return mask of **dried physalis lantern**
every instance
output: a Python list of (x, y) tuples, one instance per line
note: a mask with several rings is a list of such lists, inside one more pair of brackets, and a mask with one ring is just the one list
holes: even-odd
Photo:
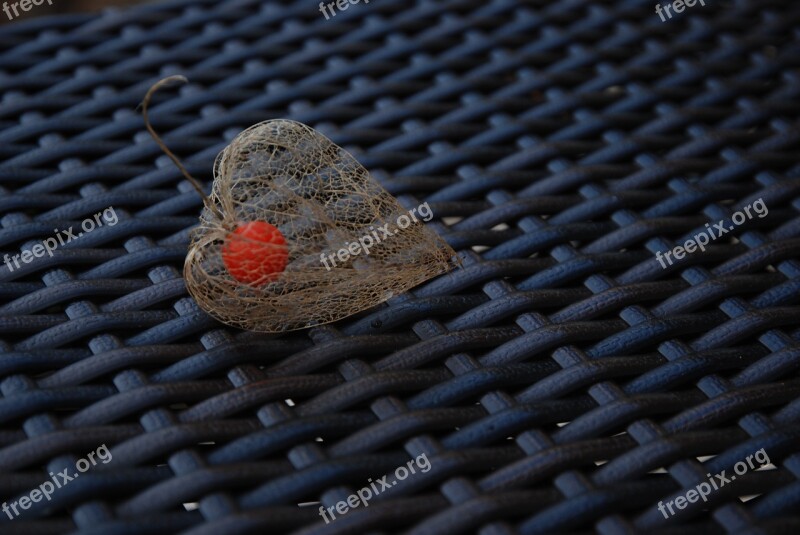
[(312, 128), (290, 120), (270, 120), (243, 130), (216, 159), (211, 197), (206, 198), (199, 183), (188, 174), (182, 164), (165, 146), (149, 124), (146, 108), (155, 90), (179, 77), (170, 77), (154, 85), (145, 97), (144, 112), (147, 129), (205, 199), (199, 227), (194, 230), (184, 269), (188, 290), (202, 308), (226, 324), (261, 332), (281, 332), (325, 324), (365, 310), (453, 268), (457, 261), (454, 251), (420, 220), (428, 220), (403, 208), (396, 199), (376, 183), (352, 155)]

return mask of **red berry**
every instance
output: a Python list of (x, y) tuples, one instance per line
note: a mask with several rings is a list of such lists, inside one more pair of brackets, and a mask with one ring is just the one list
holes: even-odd
[(227, 235), (222, 251), (223, 262), (229, 273), (239, 282), (259, 286), (275, 280), (286, 267), (288, 260), (288, 249), (285, 238), (277, 228), (269, 223), (262, 221), (253, 221), (246, 223), (240, 224), (233, 232)]

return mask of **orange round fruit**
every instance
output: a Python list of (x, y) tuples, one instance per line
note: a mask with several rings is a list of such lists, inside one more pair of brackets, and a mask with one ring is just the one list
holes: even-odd
[(227, 270), (237, 281), (256, 286), (260, 286), (276, 280), (284, 270), (288, 262), (288, 249), (285, 238), (276, 227), (264, 221), (253, 221), (238, 225), (234, 231), (228, 234), (222, 249), (222, 260)]

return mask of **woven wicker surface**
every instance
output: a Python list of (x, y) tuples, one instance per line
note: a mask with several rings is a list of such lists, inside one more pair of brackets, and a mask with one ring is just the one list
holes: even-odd
[[(0, 534), (311, 533), (518, 534), (551, 533), (800, 533), (800, 122), (800, 9), (795, 2), (707, 0), (662, 23), (651, 1), (379, 0), (353, 5), (327, 21), (313, 1), (269, 3), (182, 1), (123, 12), (43, 18), (4, 25), (0, 32), (0, 254), (15, 254), (112, 206), (119, 218), (12, 271), (0, 263), (0, 499), (11, 503), (105, 443), (113, 456), (12, 519), (0, 512)], [(197, 223), (202, 201), (146, 133), (137, 107), (150, 84), (172, 73), (188, 76), (190, 85), (159, 94), (151, 110), (155, 125), (195, 176), (209, 183), (215, 156), (241, 129), (280, 116), (309, 124), (352, 153), (407, 208), (428, 201), (436, 217), (429, 225), (464, 257), (464, 266), (369, 311), (337, 323), (276, 337), (224, 327), (201, 311), (188, 295), (181, 274), (191, 228)], [(657, 507), (764, 448), (772, 465), (746, 474), (665, 520)], [(326, 525), (318, 512), (424, 453), (431, 466)], [(664, 270), (655, 257), (759, 199), (770, 209)]]

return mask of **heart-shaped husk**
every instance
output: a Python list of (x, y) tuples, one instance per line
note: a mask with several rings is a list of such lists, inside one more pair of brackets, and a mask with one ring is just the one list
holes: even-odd
[[(287, 120), (271, 120), (252, 126), (238, 135), (216, 160), (212, 194), (202, 214), (200, 226), (192, 232), (192, 243), (183, 268), (188, 290), (202, 308), (226, 324), (261, 332), (284, 332), (336, 321), (374, 306), (454, 267), (455, 252), (420, 221), (429, 214), (409, 216), (409, 211), (370, 177), (368, 171), (349, 153), (305, 124)], [(222, 249), (232, 230), (249, 221), (266, 221), (279, 229), (288, 244), (288, 265), (276, 279), (258, 287), (233, 279), (223, 262)], [(344, 261), (337, 254), (341, 248), (361, 251)], [(363, 247), (373, 241), (366, 255)]]

